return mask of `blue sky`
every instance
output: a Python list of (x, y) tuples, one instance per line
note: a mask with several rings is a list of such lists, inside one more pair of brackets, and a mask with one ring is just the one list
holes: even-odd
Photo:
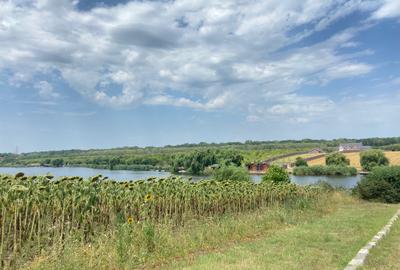
[(210, 1), (188, 0), (164, 1), (127, 1), (7, 0), (0, 3), (0, 152), (14, 152), (17, 145), (21, 152), (56, 149), (91, 148), (177, 144), (185, 143), (318, 138), (400, 136), (400, 1), (329, 0), (325, 1), (242, 1), (232, 0)]

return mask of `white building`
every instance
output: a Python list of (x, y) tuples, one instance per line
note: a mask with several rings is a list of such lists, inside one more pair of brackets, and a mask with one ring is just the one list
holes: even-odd
[(354, 152), (358, 151), (362, 151), (364, 148), (362, 143), (347, 143), (345, 144), (340, 144), (339, 147), (339, 152), (343, 152), (354, 151)]

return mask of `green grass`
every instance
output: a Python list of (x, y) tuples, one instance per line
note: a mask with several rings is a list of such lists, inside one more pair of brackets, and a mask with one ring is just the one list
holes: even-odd
[[(374, 203), (369, 203), (352, 201), (351, 203), (340, 205), (337, 211), (320, 219), (295, 226), (287, 226), (280, 230), (267, 232), (264, 236), (254, 241), (245, 242), (234, 246), (176, 262), (170, 265), (168, 269), (343, 269), (361, 247), (365, 245), (381, 227), (385, 225), (399, 206)], [(397, 245), (397, 253), (393, 254), (393, 262), (396, 258), (395, 254), (399, 255), (399, 250)], [(386, 265), (383, 258), (379, 265)], [(385, 256), (386, 252), (382, 251), (381, 258)], [(390, 268), (386, 269), (399, 269), (398, 267)]]
[(398, 219), (393, 226), (388, 236), (381, 241), (374, 249), (372, 249), (368, 257), (367, 256), (367, 261), (365, 265), (362, 269), (366, 270), (373, 269), (400, 269), (400, 222)]

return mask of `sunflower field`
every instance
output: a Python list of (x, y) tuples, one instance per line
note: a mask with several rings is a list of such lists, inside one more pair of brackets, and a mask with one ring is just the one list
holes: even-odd
[(274, 205), (288, 205), (292, 203), (305, 203), (318, 200), (324, 191), (315, 187), (303, 187), (292, 184), (253, 183), (249, 182), (203, 180), (198, 183), (172, 176), (164, 179), (151, 178), (146, 180), (131, 182), (116, 182), (100, 175), (87, 179), (79, 177), (66, 177), (55, 179), (51, 176), (25, 176), (22, 172), (13, 176), (7, 175), (0, 176), (0, 268), (11, 268), (16, 257), (29, 250), (28, 254), (38, 254), (43, 248), (62, 243), (69, 236), (74, 235), (84, 242), (90, 242), (95, 234), (114, 229), (120, 224), (137, 224), (145, 227), (144, 232), (152, 235), (154, 226), (165, 223), (182, 226), (189, 220), (240, 213)]

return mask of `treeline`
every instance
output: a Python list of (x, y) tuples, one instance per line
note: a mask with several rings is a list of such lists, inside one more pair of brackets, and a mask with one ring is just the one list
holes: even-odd
[(143, 170), (161, 169), (170, 169), (174, 170), (177, 166), (177, 162), (181, 162), (180, 167), (187, 167), (189, 170), (198, 171), (197, 167), (204, 169), (202, 165), (198, 166), (197, 163), (203, 163), (203, 160), (198, 161), (194, 158), (193, 166), (189, 166), (183, 161), (176, 161), (176, 159), (188, 159), (183, 156), (189, 153), (208, 151), (235, 152), (243, 157), (242, 163), (248, 164), (254, 162), (259, 162), (278, 155), (310, 150), (314, 148), (321, 148), (327, 152), (335, 151), (340, 143), (353, 142), (362, 142), (363, 144), (387, 150), (400, 150), (400, 137), (395, 137), (391, 138), (344, 139), (326, 140), (316, 140), (312, 139), (294, 140), (272, 141), (252, 141), (238, 142), (185, 144), (173, 146), (169, 145), (162, 147), (123, 147), (111, 149), (70, 150), (52, 151), (34, 152), (17, 155), (9, 153), (4, 154), (0, 154), (0, 166), (76, 166), (97, 168), (118, 169)]
[(394, 144), (400, 144), (400, 137), (388, 137), (384, 138), (374, 137), (373, 138), (353, 139), (345, 138), (341, 138), (329, 140), (319, 139), (312, 139), (290, 140), (281, 140), (261, 141), (257, 141), (247, 140), (244, 142), (238, 142), (216, 143), (210, 143), (202, 142), (195, 144), (183, 144), (174, 146), (168, 145), (164, 147), (169, 148), (192, 147), (196, 147), (203, 146), (201, 147), (226, 146), (230, 147), (233, 146), (239, 146), (250, 145), (257, 146), (264, 145), (264, 146), (268, 145), (272, 147), (275, 146), (287, 144), (315, 144), (329, 146), (327, 147), (337, 146), (342, 143), (361, 142), (365, 145), (374, 146), (382, 146)]
[(372, 138), (360, 139), (359, 142), (361, 142), (365, 145), (377, 147), (382, 146), (386, 146), (396, 144), (400, 144), (400, 137), (390, 137), (386, 138)]
[[(242, 155), (236, 151), (232, 150), (216, 150), (208, 149), (206, 150), (197, 150), (188, 153), (175, 156), (172, 162), (172, 171), (176, 173), (184, 171), (189, 174), (196, 175), (211, 173), (215, 167), (226, 166), (241, 166), (244, 159)], [(207, 168), (209, 170), (207, 173)]]
[(57, 158), (53, 159), (47, 158), (40, 162), (40, 166), (46, 166), (59, 167), (66, 166), (87, 167), (100, 169), (123, 170), (153, 170), (168, 169), (170, 161), (162, 156), (150, 156), (128, 157), (124, 156), (120, 157), (109, 156), (111, 157), (103, 156), (99, 156), (94, 158), (69, 159), (65, 160), (62, 158)]
[(381, 147), (383, 150), (390, 151), (400, 151), (400, 144), (392, 144), (394, 145), (389, 145)]

